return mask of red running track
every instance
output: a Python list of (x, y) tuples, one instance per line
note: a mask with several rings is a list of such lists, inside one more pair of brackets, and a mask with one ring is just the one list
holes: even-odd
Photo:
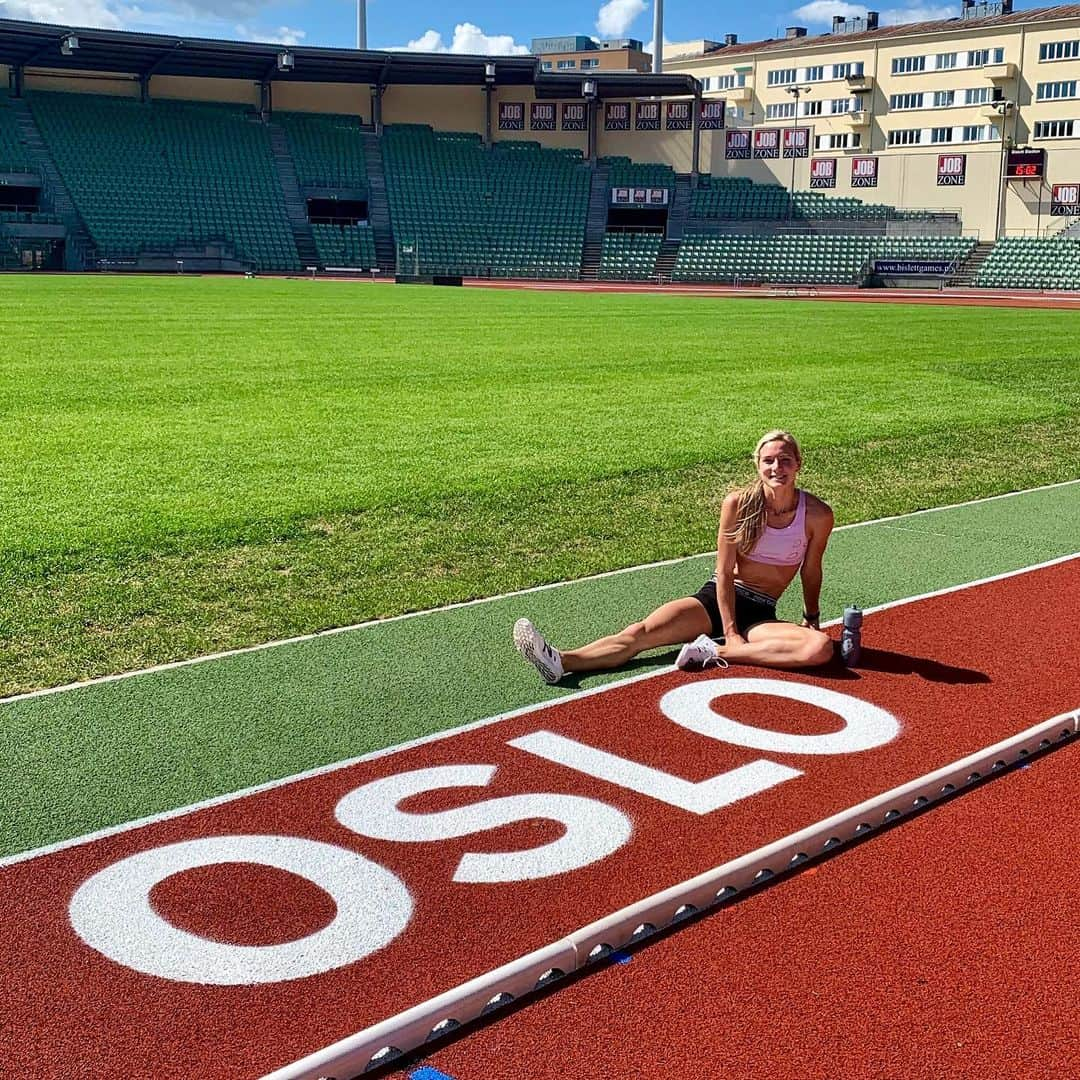
[[(1080, 558), (982, 585), (884, 610), (867, 617), (864, 665), (857, 673), (834, 667), (799, 675), (735, 669), (719, 675), (670, 672), (589, 693), (370, 760), (352, 763), (186, 814), (0, 866), (0, 920), (9, 974), (0, 984), (0, 1058), (15, 1076), (233, 1077), (259, 1075), (399, 1013), (641, 899), (1076, 707), (1080, 679), (1075, 612), (1080, 609)], [(699, 814), (517, 749), (509, 742), (539, 731), (549, 731), (683, 780), (683, 790), (762, 760), (789, 770), (773, 787)], [(671, 697), (707, 691), (696, 715), (715, 722), (722, 711), (768, 742), (795, 736), (820, 740), (853, 729), (834, 713), (779, 695), (808, 689), (839, 694), (845, 702), (887, 711), (899, 725), (883, 743), (849, 754), (751, 748), (694, 731), (674, 721)], [(376, 807), (363, 830), (341, 818), (342, 807), (418, 769), (481, 769), (468, 790), (440, 786)], [(216, 845), (208, 864), (169, 870), (152, 889), (133, 869), (174, 855), (178, 845)], [(331, 898), (308, 878), (327, 849), (334, 867), (359, 866), (369, 877)], [(344, 912), (359, 916), (359, 927), (335, 942), (333, 966), (295, 975), (340, 924)], [(273, 851), (302, 849), (295, 871), (269, 867), (251, 853), (250, 837), (265, 837)], [(343, 956), (396, 909), (400, 917), (378, 950), (345, 964)], [(579, 867), (536, 878), (536, 849), (553, 843)], [(559, 801), (587, 809), (569, 832), (552, 818), (550, 809)], [(518, 819), (495, 827), (476, 823), (475, 814), (505, 812), (514, 796)], [(708, 701), (751, 677), (763, 680), (754, 692)], [(475, 817), (469, 829), (447, 829), (450, 810)], [(602, 858), (589, 844), (617, 841)], [(390, 823), (412, 838), (382, 836)], [(505, 879), (477, 883), (496, 866)], [(190, 954), (192, 940), (210, 957)]]
[(1080, 806), (1076, 797), (1080, 747), (1071, 744), (991, 782), (634, 953), (631, 959), (580, 979), (429, 1056), (424, 1062), (455, 1080), (625, 1080), (723, 1076), (736, 1080), (919, 1080), (923, 1078), (1057, 1080), (1080, 1076), (1080, 923), (1075, 916), (1080, 887)]

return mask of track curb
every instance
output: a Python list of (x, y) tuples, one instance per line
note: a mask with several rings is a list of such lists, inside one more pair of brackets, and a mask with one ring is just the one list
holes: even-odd
[(266, 1075), (262, 1080), (345, 1080), (384, 1065), (551, 984), (559, 978), (583, 970), (617, 950), (636, 943), (687, 918), (741, 896), (787, 872), (801, 868), (862, 837), (956, 793), (1035, 754), (1074, 739), (1080, 731), (1080, 708), (1061, 714), (790, 835), (593, 922), (559, 940)]

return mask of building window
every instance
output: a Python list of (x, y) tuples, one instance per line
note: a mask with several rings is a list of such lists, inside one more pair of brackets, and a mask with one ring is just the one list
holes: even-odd
[(967, 67), (981, 67), (990, 64), (1000, 64), (1004, 62), (1004, 47), (991, 48), (968, 51), (967, 56)]
[(1067, 41), (1041, 43), (1039, 56), (1040, 62), (1080, 58), (1080, 39)]
[(824, 78), (824, 65), (816, 65), (805, 68), (805, 81), (810, 82), (822, 81)]
[(1077, 80), (1068, 80), (1066, 81), (1039, 83), (1037, 87), (1036, 101), (1040, 101), (1075, 98), (1077, 94)]
[(551, 61), (542, 61), (542, 70), (547, 71), (551, 71), (553, 66)]
[(790, 118), (795, 116), (795, 101), (766, 105), (766, 119), (773, 119)]
[(922, 142), (922, 129), (898, 129), (888, 132), (888, 146), (900, 146), (915, 145)]
[(814, 139), (814, 150), (855, 149), (861, 146), (861, 133), (838, 133), (829, 135), (817, 135)]
[(905, 93), (903, 94), (894, 94), (890, 96), (890, 109), (895, 110), (908, 110), (921, 108), (923, 103), (923, 93)]
[(957, 64), (957, 52), (949, 53), (937, 54), (935, 58), (935, 68), (938, 70), (947, 70), (956, 68)]
[(897, 57), (892, 60), (892, 74), (903, 74), (923, 72), (926, 68), (926, 56), (907, 56), (905, 57)]
[(834, 79), (840, 79), (862, 77), (864, 73), (864, 62), (859, 61), (857, 62), (849, 62), (833, 65), (832, 71)]
[(793, 84), (797, 81), (797, 69), (776, 69), (768, 72), (767, 77), (767, 86), (777, 86)]
[(935, 108), (945, 108), (953, 106), (955, 101), (955, 91), (952, 90), (934, 91), (933, 104)]
[(574, 69), (577, 65), (575, 60), (557, 60), (557, 69), (560, 70)]
[(811, 117), (822, 115), (823, 105), (823, 101), (804, 101), (801, 105), (802, 115)]
[(991, 87), (979, 87), (965, 90), (964, 95), (964, 105), (978, 105), (987, 103), (992, 100), (993, 90)]
[(833, 115), (844, 114), (853, 111), (859, 111), (862, 107), (862, 97), (847, 97), (829, 101), (829, 113)]
[(587, 58), (582, 60), (581, 65), (583, 69), (599, 68), (599, 59), (591, 59)]
[(1069, 138), (1073, 137), (1074, 125), (1074, 120), (1053, 120), (1051, 121), (1042, 121), (1034, 123), (1033, 139)]
[(997, 133), (992, 125), (966, 125), (963, 129), (963, 141), (968, 142), (975, 142), (990, 141), (996, 139)]
[(930, 142), (936, 144), (947, 143), (951, 143), (953, 140), (954, 129), (951, 127), (937, 127), (930, 130)]

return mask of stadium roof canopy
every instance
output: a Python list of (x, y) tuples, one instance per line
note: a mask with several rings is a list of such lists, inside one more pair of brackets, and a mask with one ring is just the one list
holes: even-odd
[[(66, 26), (0, 19), (0, 64), (57, 71), (122, 73), (145, 78), (154, 75), (285, 81), (398, 85), (485, 85), (487, 64), (493, 64), (495, 86), (535, 86), (540, 97), (581, 97), (584, 79), (595, 81), (599, 98), (692, 95), (698, 90), (697, 80), (687, 74), (591, 73), (575, 76), (543, 73), (535, 56), (494, 57), (388, 51), (364, 51), (205, 39)], [(279, 71), (278, 58), (282, 52), (291, 54), (293, 67)], [(70, 35), (77, 37), (77, 46), (62, 53), (60, 44)]]

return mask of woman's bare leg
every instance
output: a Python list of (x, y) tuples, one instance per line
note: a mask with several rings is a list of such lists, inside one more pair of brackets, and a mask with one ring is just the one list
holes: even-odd
[(789, 669), (819, 666), (828, 662), (834, 656), (832, 639), (820, 631), (790, 623), (776, 621), (757, 624), (747, 632), (745, 643), (718, 644), (717, 653), (730, 662)]
[(711, 623), (703, 605), (691, 596), (666, 603), (641, 621), (631, 624), (619, 633), (606, 636), (577, 649), (560, 651), (564, 670), (568, 672), (584, 672), (617, 668), (641, 652), (649, 649), (688, 642), (700, 635), (711, 633)]

